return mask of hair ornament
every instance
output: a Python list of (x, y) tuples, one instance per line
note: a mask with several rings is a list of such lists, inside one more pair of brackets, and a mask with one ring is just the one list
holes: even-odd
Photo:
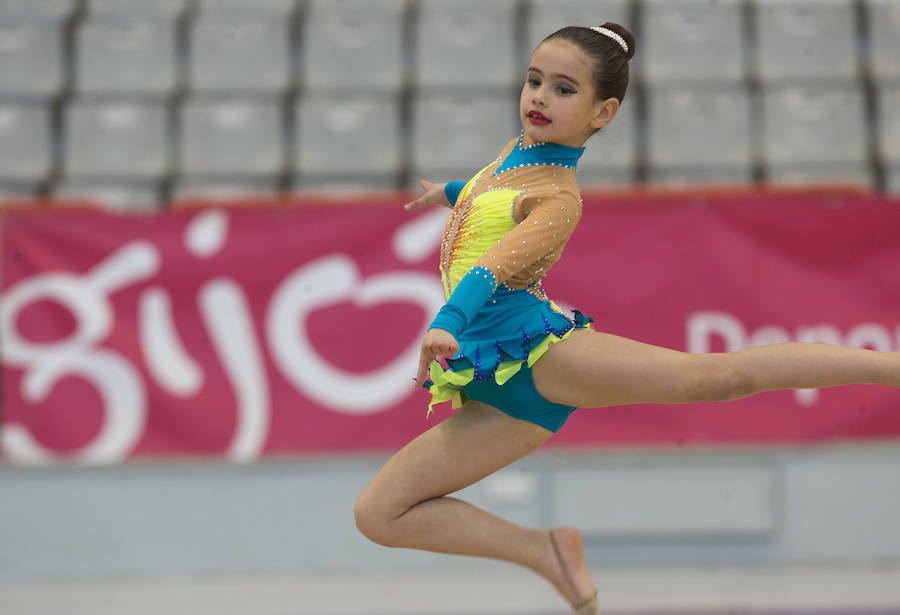
[(628, 53), (628, 46), (626, 42), (622, 36), (610, 29), (600, 26), (594, 26), (589, 28), (614, 40), (621, 46), (621, 47), (626, 54)]

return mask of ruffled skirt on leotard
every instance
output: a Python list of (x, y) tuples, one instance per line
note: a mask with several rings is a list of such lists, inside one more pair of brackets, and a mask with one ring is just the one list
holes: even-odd
[(427, 415), (431, 413), (435, 404), (451, 400), (453, 408), (457, 408), (467, 401), (464, 390), (465, 386), (474, 380), (492, 379), (501, 387), (526, 364), (530, 367), (546, 352), (550, 345), (568, 338), (575, 330), (589, 328), (592, 319), (575, 310), (571, 320), (549, 300), (539, 298), (526, 289), (509, 289), (501, 285), (457, 340), (461, 350), (448, 361), (449, 370), (436, 361), (430, 366), (430, 379), (425, 384), (431, 394)]

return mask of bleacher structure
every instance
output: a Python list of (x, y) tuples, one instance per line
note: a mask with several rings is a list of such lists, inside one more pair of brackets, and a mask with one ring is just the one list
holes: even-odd
[(900, 0), (0, 0), (0, 198), (36, 196), (96, 198), (114, 207), (154, 209), (173, 199), (341, 190), (365, 191), (416, 187), (418, 178), (465, 179), (495, 156), (504, 143), (518, 134), (518, 97), (531, 48), (561, 25), (592, 25), (609, 20), (627, 25), (639, 41), (629, 89), (620, 117), (592, 139), (578, 170), (583, 187), (778, 182), (848, 182), (900, 194)]

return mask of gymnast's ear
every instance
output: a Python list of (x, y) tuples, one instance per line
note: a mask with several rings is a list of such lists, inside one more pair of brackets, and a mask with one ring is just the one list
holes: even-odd
[(614, 97), (595, 102), (595, 114), (591, 122), (592, 129), (598, 130), (610, 123), (617, 113), (620, 105), (620, 101)]

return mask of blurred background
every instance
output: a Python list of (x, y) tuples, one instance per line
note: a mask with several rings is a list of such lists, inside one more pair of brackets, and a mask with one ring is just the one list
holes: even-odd
[(886, 192), (900, 193), (900, 18), (894, 0), (743, 1), (615, 0), (489, 0), (359, 0), (3, 0), (0, 11), (0, 197), (91, 197), (116, 207), (153, 209), (176, 198), (332, 190), (417, 189), (419, 176), (466, 178), (517, 132), (517, 99), (531, 50), (541, 38), (562, 25), (614, 21), (629, 27), (639, 42), (622, 116), (592, 142), (579, 170), (582, 186), (847, 182)]
[[(0, 0), (0, 203), (48, 198), (55, 207), (85, 200), (116, 212), (156, 212), (188, 198), (227, 203), (253, 196), (392, 193), (417, 188), (419, 178), (465, 180), (518, 134), (517, 101), (530, 52), (542, 38), (562, 25), (625, 24), (637, 37), (631, 83), (620, 117), (592, 139), (578, 171), (582, 188), (590, 190), (836, 185), (891, 195), (900, 194), (900, 0)], [(352, 502), (389, 452), (275, 458), (250, 464), (163, 459), (103, 467), (16, 467), (0, 459), (0, 613), (13, 615), (148, 613), (264, 615), (398, 613), (564, 613), (557, 595), (529, 572), (499, 564), (379, 548), (363, 539), (353, 527)], [(800, 446), (671, 447), (559, 450), (539, 453), (466, 490), (461, 496), (527, 526), (573, 524), (585, 529), (587, 556), (609, 613), (900, 613), (900, 445), (889, 439)]]

